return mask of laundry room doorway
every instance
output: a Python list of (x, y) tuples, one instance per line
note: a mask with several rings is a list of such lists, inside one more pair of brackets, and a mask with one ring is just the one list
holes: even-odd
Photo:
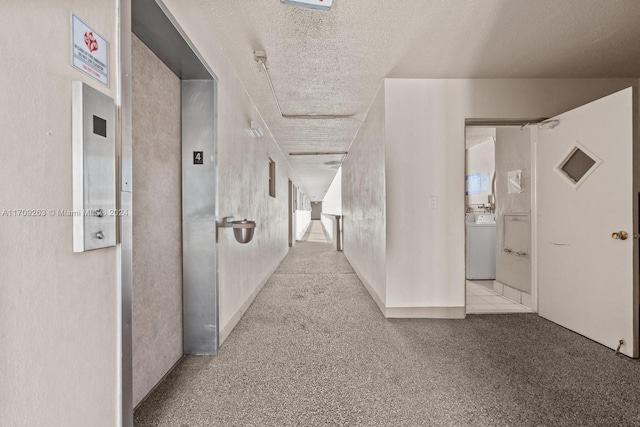
[[(485, 239), (481, 250), (468, 247), (478, 241), (469, 238), (469, 231), (475, 232), (481, 223), (490, 224), (495, 213), (496, 230), (495, 237), (496, 273), (493, 290), (487, 284), (491, 277), (483, 278), (484, 289), (473, 295), (476, 278), (467, 279), (467, 313), (488, 313), (493, 311), (474, 309), (473, 304), (482, 306), (488, 299), (498, 300), (488, 290), (495, 292), (513, 287), (520, 290), (520, 305), (551, 321), (630, 357), (638, 357), (639, 310), (638, 193), (640, 178), (635, 169), (640, 162), (640, 155), (636, 149), (640, 144), (634, 112), (634, 88), (630, 87), (551, 118), (505, 122), (466, 119), (467, 133), (472, 139), (477, 127), (495, 127), (494, 148), (495, 155), (494, 178), (488, 178), (467, 164), (466, 207), (467, 261), (480, 262), (477, 253), (492, 253)], [(500, 144), (505, 134), (522, 138), (523, 147), (529, 145), (530, 161), (519, 163)], [(504, 270), (501, 258), (511, 260), (510, 268)], [(530, 294), (526, 297), (523, 286), (530, 279)], [(473, 162), (472, 147), (467, 150), (467, 163)], [(474, 202), (471, 196), (481, 197), (482, 203)], [(530, 268), (529, 275), (522, 269)], [(512, 269), (521, 269), (516, 275)]]
[(509, 124), (484, 124), (467, 126), (465, 134), (466, 171), (465, 202), (465, 248), (466, 310), (468, 314), (523, 313), (536, 311), (535, 300), (532, 296), (531, 239), (531, 215), (535, 192), (534, 169), (532, 165), (532, 128), (524, 123)]

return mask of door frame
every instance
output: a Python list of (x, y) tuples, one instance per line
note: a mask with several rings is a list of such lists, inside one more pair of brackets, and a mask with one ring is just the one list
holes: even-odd
[[(538, 227), (537, 212), (537, 154), (538, 132), (536, 128), (531, 134), (531, 144), (530, 148), (531, 152), (531, 210), (530, 214), (531, 232), (531, 251), (530, 255), (531, 263), (531, 294), (532, 304), (531, 308), (533, 312), (538, 313), (538, 240), (537, 231)], [(481, 126), (488, 127), (494, 127), (519, 126), (523, 128), (530, 126), (537, 125), (548, 118), (514, 119), (516, 120), (502, 119), (478, 119), (466, 118), (464, 126), (464, 133), (465, 137), (463, 142), (465, 148), (464, 173), (466, 174), (466, 131), (467, 127)], [(463, 199), (465, 196), (465, 190), (462, 191)], [(466, 200), (464, 200), (462, 205), (466, 206)], [(467, 306), (465, 293), (465, 308)], [(466, 276), (465, 278), (465, 290), (466, 288)], [(466, 240), (466, 229), (464, 234)], [(466, 183), (466, 175), (464, 182)]]
[[(216, 238), (215, 224), (219, 216), (218, 208), (217, 151), (217, 76), (208, 66), (180, 26), (161, 1), (149, 0), (120, 0), (117, 45), (117, 72), (119, 76), (117, 92), (119, 110), (117, 115), (119, 172), (118, 180), (120, 209), (129, 211), (130, 215), (120, 217), (117, 251), (119, 267), (118, 283), (119, 287), (120, 358), (119, 362), (120, 384), (120, 417), (122, 427), (133, 427), (133, 410), (132, 321), (132, 281), (133, 277), (132, 256), (132, 217), (134, 213), (132, 209), (132, 77), (132, 33), (135, 29), (137, 35), (183, 82), (190, 81), (210, 82), (213, 87), (206, 90), (211, 94), (214, 111), (213, 123), (208, 126), (213, 129), (212, 147), (208, 146), (214, 156), (214, 187), (215, 191), (214, 210), (212, 214), (214, 229), (211, 234)], [(219, 327), (218, 320), (218, 293), (219, 281), (217, 244), (213, 241), (215, 259), (213, 270), (215, 275), (213, 316), (215, 317), (215, 348), (217, 352)], [(183, 165), (185, 160), (183, 151)]]

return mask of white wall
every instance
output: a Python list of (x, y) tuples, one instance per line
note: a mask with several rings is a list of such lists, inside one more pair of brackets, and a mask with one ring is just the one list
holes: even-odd
[[(80, 80), (115, 99), (118, 82), (116, 63), (116, 1), (61, 0), (53, 2), (31, 1), (3, 1), (0, 16), (0, 54), (3, 66), (0, 75), (0, 128), (4, 131), (0, 147), (0, 299), (0, 424), (14, 427), (49, 426), (116, 426), (119, 418), (118, 257), (116, 247), (82, 253), (72, 253), (72, 218), (48, 215), (44, 217), (14, 217), (1, 215), (4, 209), (72, 209), (71, 134), (71, 88), (73, 80)], [(110, 42), (110, 86), (106, 87), (70, 66), (71, 15), (72, 11)]]
[(379, 306), (385, 305), (386, 297), (385, 265), (386, 223), (385, 151), (385, 124), (384, 119), (385, 97), (385, 89), (382, 85), (368, 112), (366, 118), (354, 140), (342, 167), (343, 242), (343, 252)]
[[(466, 118), (534, 118), (555, 115), (632, 85), (637, 87), (637, 79), (612, 79), (458, 80), (386, 79), (385, 84), (386, 108), (386, 231), (387, 307), (453, 307), (456, 314), (464, 316), (465, 289), (464, 268), (464, 131)], [(438, 209), (429, 210), (428, 196), (438, 197)], [(367, 205), (360, 200), (357, 206), (349, 209), (363, 208)], [(357, 169), (364, 173), (369, 165), (363, 164)], [(369, 268), (365, 274), (370, 275), (376, 270)], [(350, 244), (345, 236), (345, 248)]]
[(326, 193), (322, 203), (322, 213), (328, 214), (341, 215), (342, 213), (342, 168), (339, 168), (335, 176)]
[[(197, 10), (195, 3), (176, 0), (165, 0), (164, 3), (218, 78), (218, 111), (219, 217), (232, 216), (238, 219), (256, 220), (257, 225), (253, 241), (244, 245), (236, 242), (230, 229), (221, 230), (219, 244), (219, 306), (220, 336), (221, 342), (226, 338), (266, 281), (277, 267), (288, 251), (288, 179), (296, 180), (283, 154), (270, 133), (266, 131), (263, 138), (255, 138), (250, 131), (250, 121), (257, 121), (264, 130), (268, 129), (224, 53), (211, 37), (206, 21)], [(268, 196), (268, 175), (269, 157), (276, 162), (276, 198)], [(255, 48), (247, 42), (247, 53)]]
[(298, 210), (295, 212), (296, 218), (295, 222), (296, 226), (296, 240), (301, 240), (310, 224), (311, 224), (311, 211), (305, 210)]
[(329, 237), (332, 241), (333, 240), (335, 232), (335, 224), (336, 218), (330, 215), (325, 214), (321, 214), (321, 222), (323, 226), (325, 232)]

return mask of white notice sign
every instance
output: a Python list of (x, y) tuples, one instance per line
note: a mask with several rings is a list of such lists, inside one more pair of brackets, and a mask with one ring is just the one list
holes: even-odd
[(72, 14), (72, 62), (73, 66), (88, 75), (94, 78), (107, 86), (109, 85), (109, 45), (107, 41), (100, 36), (77, 17)]

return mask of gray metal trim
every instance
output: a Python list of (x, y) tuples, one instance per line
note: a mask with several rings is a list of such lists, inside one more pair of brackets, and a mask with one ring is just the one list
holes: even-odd
[(131, 0), (119, 0), (119, 31), (116, 49), (117, 55), (116, 63), (118, 68), (117, 93), (118, 125), (120, 166), (119, 177), (120, 199), (119, 203), (120, 209), (127, 210), (128, 215), (120, 217), (119, 230), (120, 241), (118, 246), (120, 257), (119, 265), (120, 273), (120, 281), (121, 373), (121, 426), (126, 427), (133, 427), (133, 371), (132, 348), (132, 247), (132, 154), (132, 73)]
[(120, 261), (121, 283), (121, 331), (122, 335), (121, 348), (121, 364), (122, 425), (124, 427), (133, 427), (133, 392), (132, 329), (132, 219), (132, 192), (120, 192), (121, 208), (128, 211), (129, 215), (120, 217), (121, 219), (120, 227), (121, 233), (121, 257)]
[(217, 80), (214, 73), (207, 67), (206, 63), (190, 41), (175, 19), (164, 5), (154, 0), (135, 0), (132, 4), (132, 31), (179, 77), (183, 80)]
[(465, 126), (489, 126), (493, 127), (502, 126), (521, 126), (532, 125), (540, 123), (548, 119), (543, 117), (544, 118), (516, 119), (465, 119)]
[[(117, 217), (115, 213), (117, 193), (116, 184), (116, 145), (115, 104), (112, 98), (80, 81), (72, 81), (72, 126), (73, 224), (73, 251), (76, 253), (116, 246), (116, 221)], [(96, 117), (103, 118), (106, 127), (103, 134), (95, 134), (94, 123)]]
[[(217, 354), (219, 342), (218, 303), (218, 259), (216, 240), (218, 203), (217, 198), (217, 145), (216, 136), (217, 122), (216, 99), (216, 82), (211, 80), (183, 80), (182, 85), (182, 182), (183, 266), (183, 345), (185, 354), (210, 355)], [(203, 164), (194, 164), (194, 151), (203, 152)]]

